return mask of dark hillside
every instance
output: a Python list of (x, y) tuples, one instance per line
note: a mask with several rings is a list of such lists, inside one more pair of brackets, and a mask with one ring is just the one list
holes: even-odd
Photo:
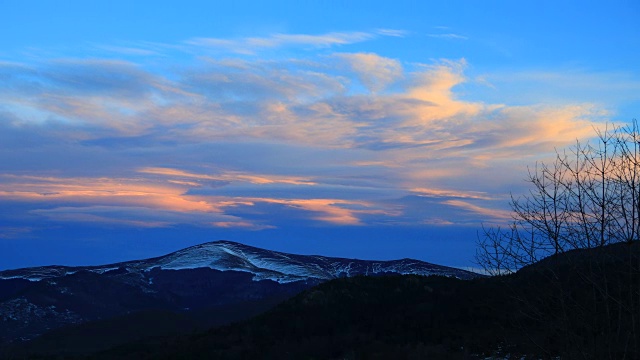
[(44, 357), (69, 357), (80, 356), (106, 350), (122, 344), (149, 339), (163, 338), (204, 331), (210, 328), (224, 325), (246, 319), (261, 313), (275, 306), (290, 296), (280, 294), (268, 298), (223, 305), (192, 311), (178, 312), (161, 309), (140, 311), (125, 315), (68, 326), (50, 331), (39, 337), (24, 344), (19, 344), (8, 348), (12, 355), (19, 358), (24, 357), (28, 354), (38, 354)]
[[(485, 281), (471, 283), (461, 280), (439, 277), (401, 276), (383, 277), (359, 277), (334, 280), (311, 289), (280, 305), (267, 313), (247, 322), (180, 339), (171, 339), (172, 344), (158, 349), (158, 344), (138, 344), (112, 350), (97, 358), (176, 358), (193, 359), (226, 358), (292, 358), (340, 358), (344, 357), (369, 358), (400, 358), (404, 355), (463, 355), (483, 344), (491, 343), (494, 349), (500, 344), (491, 337), (486, 337), (487, 324), (496, 322), (497, 310), (489, 307), (499, 299), (473, 298), (495, 285)], [(499, 291), (488, 291), (490, 295)]]

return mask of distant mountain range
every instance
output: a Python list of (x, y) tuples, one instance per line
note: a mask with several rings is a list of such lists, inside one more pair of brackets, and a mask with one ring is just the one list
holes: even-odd
[(32, 339), (48, 331), (67, 325), (84, 323), (88, 321), (111, 318), (153, 310), (207, 314), (204, 326), (223, 323), (248, 317), (306, 289), (331, 279), (361, 275), (409, 274), (422, 275), (439, 275), (469, 280), (480, 275), (471, 272), (410, 259), (387, 261), (374, 261), (289, 254), (252, 247), (229, 241), (216, 241), (187, 248), (161, 257), (99, 266), (72, 267), (50, 266), (0, 271), (0, 344)]

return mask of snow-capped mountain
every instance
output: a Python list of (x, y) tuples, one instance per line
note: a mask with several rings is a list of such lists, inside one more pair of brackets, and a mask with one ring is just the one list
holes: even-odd
[(271, 280), (281, 283), (295, 282), (312, 278), (323, 280), (347, 276), (384, 274), (385, 273), (431, 275), (438, 275), (468, 279), (478, 276), (477, 274), (459, 269), (427, 263), (422, 261), (407, 259), (387, 261), (374, 261), (328, 257), (313, 255), (296, 255), (257, 248), (229, 241), (216, 241), (190, 247), (161, 257), (99, 266), (75, 267), (55, 266), (37, 267), (13, 270), (0, 271), (0, 279), (23, 279), (33, 281), (56, 278), (73, 274), (83, 270), (99, 274), (121, 269), (130, 273), (146, 274), (153, 269), (168, 270), (177, 270), (207, 268), (222, 271), (237, 271), (251, 273), (254, 281)]
[(466, 271), (409, 259), (389, 261), (374, 261), (289, 254), (252, 247), (228, 241), (216, 241), (187, 248), (161, 257), (99, 266), (73, 267), (49, 266), (0, 271), (0, 343), (21, 338), (31, 338), (47, 330), (69, 324), (110, 317), (151, 308), (177, 311), (210, 308), (243, 302), (287, 297), (327, 280), (344, 276), (396, 274), (440, 275), (469, 280), (479, 275)]
[(313, 278), (324, 280), (345, 276), (366, 275), (373, 275), (387, 273), (429, 275), (440, 275), (468, 279), (478, 275), (463, 270), (437, 265), (415, 260), (407, 259), (388, 261), (373, 261), (327, 257), (312, 255), (296, 255), (261, 249), (227, 241), (219, 241), (191, 247), (159, 258), (149, 260), (138, 268), (147, 270), (157, 267), (167, 270), (204, 267), (222, 271), (232, 270), (249, 272), (255, 275), (254, 280), (271, 280), (283, 283)]

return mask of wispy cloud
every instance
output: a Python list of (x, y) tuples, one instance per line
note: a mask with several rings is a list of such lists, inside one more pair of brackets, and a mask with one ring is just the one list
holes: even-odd
[(495, 209), (479, 206), (466, 201), (458, 200), (448, 200), (443, 202), (443, 204), (452, 206), (463, 209), (472, 213), (478, 214), (480, 218), (488, 218), (490, 220), (507, 221), (512, 219), (512, 212), (502, 209)]
[(379, 31), (377, 32), (332, 32), (318, 35), (300, 34), (290, 34), (278, 33), (265, 37), (248, 37), (233, 39), (207, 38), (194, 38), (186, 41), (185, 43), (192, 46), (218, 49), (243, 54), (251, 54), (262, 49), (269, 49), (290, 46), (299, 46), (315, 48), (325, 48), (335, 46), (351, 44), (373, 39), (377, 34), (388, 36), (399, 36), (400, 32), (396, 31), (387, 32)]
[[(306, 178), (295, 176), (290, 177), (267, 175), (244, 174), (237, 172), (227, 172), (217, 175), (197, 174), (177, 169), (167, 168), (157, 168), (151, 167), (139, 169), (138, 172), (143, 173), (170, 176), (181, 178), (188, 178), (202, 180), (212, 180), (230, 182), (236, 181), (247, 182), (254, 184), (275, 184), (277, 183), (295, 185), (317, 185), (308, 178)], [(175, 183), (181, 184), (191, 184), (173, 180), (169, 180)]]
[(210, 224), (215, 227), (224, 228), (237, 228), (256, 231), (261, 230), (270, 229), (274, 229), (276, 226), (268, 225), (262, 225), (253, 223), (246, 221), (217, 221)]
[(403, 37), (408, 36), (409, 32), (405, 30), (393, 29), (377, 29), (376, 32), (381, 35), (387, 36), (398, 37)]
[(489, 96), (489, 100), (494, 96), (500, 96), (504, 101), (522, 103), (527, 102), (557, 104), (572, 102), (579, 100), (603, 104), (617, 104), (632, 103), (638, 100), (636, 95), (640, 90), (640, 78), (637, 73), (614, 70), (595, 70), (571, 67), (573, 68), (557, 69), (552, 71), (545, 69), (507, 70), (483, 74), (479, 82), (492, 90), (484, 92), (479, 91), (479, 95)]
[(469, 37), (454, 33), (442, 33), (438, 34), (428, 34), (427, 36), (434, 38), (446, 39), (459, 40), (468, 40), (468, 38)]
[(103, 50), (107, 52), (120, 54), (124, 55), (143, 56), (147, 56), (160, 55), (162, 54), (158, 51), (147, 48), (138, 47), (134, 46), (125, 46), (105, 45), (101, 45), (97, 44), (94, 45), (96, 49)]
[(431, 218), (422, 221), (423, 224), (439, 226), (446, 226), (457, 225), (454, 222), (440, 218)]
[[(47, 218), (49, 220), (57, 222), (88, 223), (95, 225), (103, 225), (133, 227), (144, 228), (154, 228), (171, 226), (172, 222), (153, 220), (143, 220), (139, 218), (146, 212), (148, 217), (148, 209), (138, 209), (134, 207), (85, 206), (83, 207), (59, 207), (51, 209), (40, 209), (31, 211), (31, 213)], [(163, 215), (155, 213), (155, 219)]]
[(442, 189), (419, 188), (415, 188), (410, 190), (421, 196), (433, 197), (438, 198), (465, 198), (474, 199), (491, 200), (487, 193), (484, 192), (472, 191), (446, 190)]
[(0, 239), (22, 239), (29, 236), (34, 230), (32, 227), (27, 227), (5, 226), (0, 226)]

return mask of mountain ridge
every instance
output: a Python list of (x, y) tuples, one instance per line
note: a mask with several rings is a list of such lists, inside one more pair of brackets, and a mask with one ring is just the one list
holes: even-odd
[(94, 266), (47, 266), (0, 271), (0, 344), (20, 340), (30, 340), (52, 329), (152, 309), (162, 309), (180, 312), (220, 308), (239, 303), (270, 303), (277, 299), (287, 298), (315, 285), (332, 279), (362, 275), (406, 274), (427, 275), (438, 275), (463, 279), (470, 279), (481, 276), (467, 271), (410, 259), (379, 261), (326, 257), (318, 255), (299, 255), (263, 249), (225, 240), (220, 240), (193, 246), (158, 257)]
[[(439, 265), (408, 258), (396, 260), (365, 260), (349, 258), (292, 254), (258, 248), (227, 240), (218, 240), (192, 246), (160, 256), (141, 260), (132, 260), (102, 265), (78, 266), (53, 265), (23, 268), (0, 271), (0, 280), (21, 279), (36, 281), (70, 275), (80, 270), (84, 270), (100, 274), (120, 268), (127, 268), (140, 271), (149, 271), (154, 268), (160, 268), (164, 270), (173, 270), (203, 268), (225, 271), (234, 270), (254, 273), (256, 280), (270, 279), (279, 282), (290, 282), (312, 277), (326, 280), (337, 277), (342, 273), (349, 275), (352, 270), (359, 275), (367, 275), (388, 272), (427, 275), (423, 272), (430, 270), (439, 275), (458, 277), (464, 279), (472, 278), (479, 275), (472, 272), (456, 268)], [(293, 271), (286, 272), (280, 271), (288, 269)], [(283, 262), (288, 262), (287, 266), (283, 266)], [(312, 266), (302, 266), (306, 263)], [(358, 266), (355, 270), (351, 266)], [(295, 264), (299, 265), (297, 270)]]

